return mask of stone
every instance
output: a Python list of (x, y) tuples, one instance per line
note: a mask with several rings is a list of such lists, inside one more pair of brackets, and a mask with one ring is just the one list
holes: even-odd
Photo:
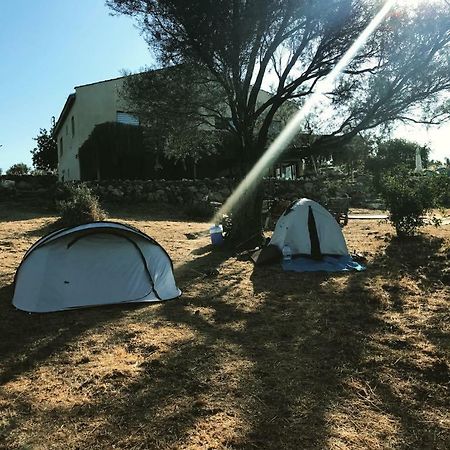
[(18, 181), (16, 184), (16, 188), (19, 190), (33, 190), (33, 186), (32, 184), (25, 181)]
[(314, 188), (314, 184), (310, 182), (306, 182), (303, 187), (306, 193), (307, 192), (313, 192)]

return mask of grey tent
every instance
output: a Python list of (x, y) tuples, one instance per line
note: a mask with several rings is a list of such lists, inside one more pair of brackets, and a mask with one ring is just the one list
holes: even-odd
[(26, 253), (16, 273), (14, 294), (12, 303), (16, 308), (30, 312), (47, 312), (99, 305), (133, 302), (152, 302), (172, 299), (180, 296), (181, 292), (175, 284), (172, 262), (165, 250), (154, 240), (144, 233), (128, 225), (104, 221), (90, 223), (53, 232), (37, 241)]

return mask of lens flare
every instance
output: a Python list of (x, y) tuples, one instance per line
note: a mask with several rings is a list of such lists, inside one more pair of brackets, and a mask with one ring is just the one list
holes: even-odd
[(388, 0), (382, 8), (348, 50), (334, 68), (320, 84), (319, 82), (315, 92), (305, 103), (303, 107), (293, 116), (283, 130), (270, 146), (216, 214), (213, 219), (213, 223), (219, 223), (224, 214), (229, 214), (235, 205), (247, 194), (256, 188), (261, 181), (265, 170), (273, 164), (291, 142), (300, 130), (303, 120), (312, 109), (321, 101), (322, 95), (331, 90), (334, 84), (344, 69), (352, 60), (367, 41), (372, 34), (381, 23), (392, 8), (397, 0)]

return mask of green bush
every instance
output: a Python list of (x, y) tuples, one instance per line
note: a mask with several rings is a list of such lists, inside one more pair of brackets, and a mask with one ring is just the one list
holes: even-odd
[(434, 174), (429, 177), (431, 182), (433, 186), (434, 191), (436, 194), (436, 202), (438, 206), (446, 208), (450, 208), (450, 176), (445, 174)]
[(106, 213), (101, 207), (98, 199), (93, 193), (89, 187), (83, 184), (77, 185), (66, 185), (65, 188), (66, 199), (58, 202), (57, 206), (61, 216), (61, 224), (64, 226), (74, 226), (94, 221), (104, 220), (106, 217)]
[[(380, 184), (381, 194), (389, 211), (389, 220), (394, 226), (399, 237), (413, 236), (418, 229), (426, 224), (424, 216), (434, 208), (438, 206), (438, 195), (435, 184), (431, 182), (430, 178), (424, 175), (414, 174), (404, 167), (395, 170), (381, 177)], [(432, 220), (437, 226), (438, 220), (433, 217)]]
[(214, 215), (215, 211), (213, 206), (210, 202), (206, 201), (196, 201), (184, 208), (184, 213), (188, 219), (197, 220), (210, 220)]

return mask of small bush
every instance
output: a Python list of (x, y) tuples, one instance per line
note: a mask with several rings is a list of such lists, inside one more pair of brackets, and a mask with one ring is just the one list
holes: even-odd
[[(383, 176), (380, 181), (380, 186), (381, 194), (389, 211), (389, 220), (394, 226), (399, 237), (411, 236), (415, 234), (417, 229), (425, 225), (424, 215), (428, 213), (432, 208), (438, 206), (438, 195), (434, 185), (427, 176), (411, 173), (405, 168), (400, 168)], [(437, 219), (433, 218), (433, 223), (438, 224)]]
[(57, 206), (61, 216), (61, 224), (64, 226), (74, 226), (94, 221), (104, 220), (106, 217), (106, 213), (101, 207), (98, 199), (93, 193), (89, 187), (83, 184), (78, 185), (68, 185), (65, 187), (66, 199), (58, 202)]
[(194, 220), (210, 220), (214, 215), (215, 211), (213, 206), (207, 201), (199, 201), (191, 204), (186, 207), (184, 211), (187, 217), (188, 218)]

